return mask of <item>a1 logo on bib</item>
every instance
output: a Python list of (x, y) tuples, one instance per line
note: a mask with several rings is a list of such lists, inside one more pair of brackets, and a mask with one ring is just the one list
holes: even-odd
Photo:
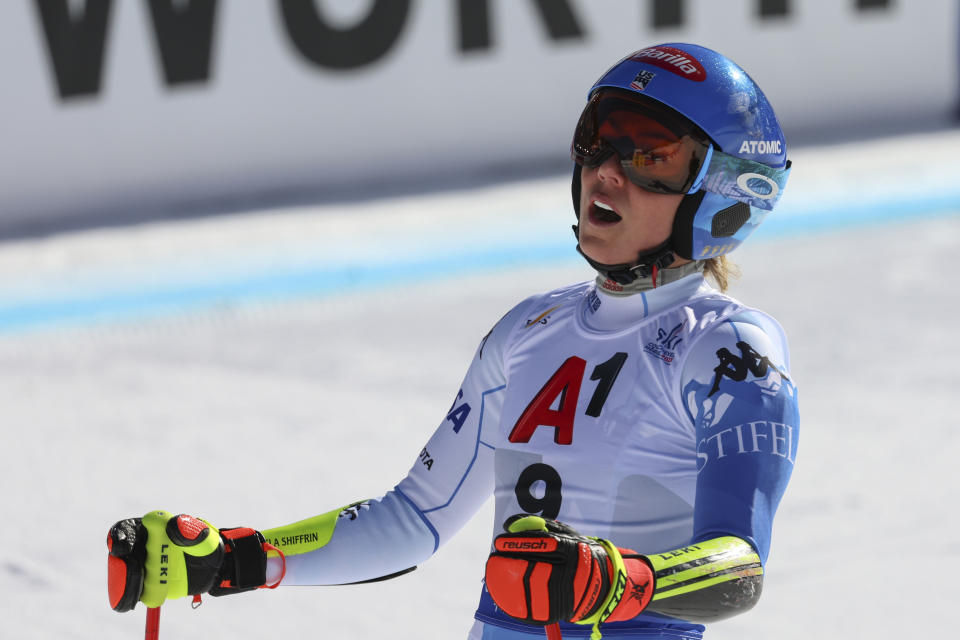
[[(537, 429), (542, 426), (555, 428), (554, 443), (569, 446), (573, 441), (573, 433), (579, 396), (587, 364), (583, 358), (571, 355), (560, 366), (532, 399), (515, 424), (508, 438), (511, 443), (526, 443), (530, 441)], [(609, 359), (594, 368), (589, 379), (598, 383), (585, 412), (590, 417), (598, 418), (611, 390), (628, 356), (626, 352), (617, 352)]]

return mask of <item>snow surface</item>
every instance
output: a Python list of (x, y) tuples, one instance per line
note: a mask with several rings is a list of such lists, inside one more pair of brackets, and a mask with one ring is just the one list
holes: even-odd
[[(591, 276), (571, 246), (568, 177), (560, 176), (464, 191), (92, 231), (0, 244), (0, 405), (4, 406), (0, 474), (6, 541), (0, 553), (0, 638), (138, 638), (143, 631), (144, 609), (117, 615), (106, 603), (105, 534), (113, 521), (157, 508), (200, 515), (222, 526), (272, 527), (383, 493), (403, 476), (449, 405), (478, 341), (507, 308), (527, 295)], [(946, 634), (957, 592), (960, 485), (954, 465), (960, 446), (955, 390), (960, 352), (954, 329), (960, 303), (955, 254), (960, 242), (960, 199), (955, 152), (960, 133), (950, 132), (800, 150), (783, 206), (734, 257), (744, 271), (732, 294), (777, 316), (791, 337), (794, 377), (800, 389), (802, 430), (797, 468), (777, 518), (763, 599), (753, 612), (707, 629), (712, 639), (891, 638)], [(161, 638), (464, 638), (471, 622), (493, 523), (489, 502), (457, 537), (418, 570), (397, 580), (364, 586), (286, 588), (206, 601), (196, 612), (185, 599), (163, 607)]]

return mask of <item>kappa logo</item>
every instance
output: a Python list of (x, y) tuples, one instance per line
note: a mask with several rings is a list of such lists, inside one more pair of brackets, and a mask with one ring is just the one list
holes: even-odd
[(646, 581), (641, 584), (637, 583), (631, 580), (628, 575), (627, 584), (627, 597), (642, 602), (645, 600), (647, 590), (650, 585), (649, 581)]
[(724, 347), (715, 352), (719, 360), (719, 364), (714, 370), (715, 374), (712, 388), (706, 397), (712, 396), (720, 390), (720, 382), (726, 377), (738, 383), (746, 380), (748, 373), (753, 375), (761, 388), (761, 392), (770, 395), (776, 395), (780, 388), (783, 380), (789, 381), (789, 377), (778, 369), (767, 356), (763, 356), (756, 352), (750, 344), (744, 341), (740, 341), (735, 344), (740, 351), (739, 358)]
[(657, 330), (658, 336), (656, 341), (651, 341), (644, 346), (644, 351), (649, 354), (660, 359), (665, 363), (669, 365), (675, 359), (677, 346), (682, 342), (680, 334), (686, 322), (681, 322), (668, 332), (661, 328)]
[(538, 324), (545, 325), (547, 324), (550, 318), (550, 314), (554, 311), (559, 308), (559, 304), (558, 306), (554, 306), (538, 315), (537, 317), (527, 320), (523, 328), (529, 328), (534, 325)]

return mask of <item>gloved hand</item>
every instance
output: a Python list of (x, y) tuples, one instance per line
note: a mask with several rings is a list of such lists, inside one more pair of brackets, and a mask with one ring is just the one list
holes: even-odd
[(165, 600), (194, 595), (196, 600), (203, 593), (219, 596), (267, 586), (271, 589), (279, 585), (265, 585), (267, 550), (277, 550), (266, 542), (260, 532), (247, 528), (217, 530), (203, 520), (187, 515), (172, 516), (168, 511), (150, 511), (142, 518), (123, 519), (112, 526), (108, 534), (108, 588), (111, 607), (118, 611), (130, 611), (139, 600), (149, 607), (159, 607)]
[(654, 577), (647, 558), (629, 549), (619, 549), (607, 540), (583, 536), (567, 525), (537, 516), (520, 514), (509, 518), (503, 526), (508, 533), (497, 536), (486, 566), (486, 586), (495, 603), (511, 617), (531, 624), (545, 625), (560, 621), (567, 621), (596, 626), (605, 621), (627, 620), (636, 616), (649, 604), (654, 592)]

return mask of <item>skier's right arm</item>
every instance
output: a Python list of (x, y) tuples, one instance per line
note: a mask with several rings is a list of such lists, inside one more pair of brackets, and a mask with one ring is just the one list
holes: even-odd
[[(246, 555), (231, 552), (231, 543), (223, 538), (219, 555), (212, 541), (204, 543), (212, 548), (202, 556), (190, 540), (173, 540), (156, 526), (147, 530), (139, 518), (120, 521), (110, 532), (110, 604), (117, 610), (131, 610), (138, 600), (155, 607), (167, 599), (210, 592), (214, 595), (237, 592), (236, 581), (224, 577), (226, 571), (245, 576), (242, 590), (279, 585), (331, 585), (383, 579), (407, 572), (429, 557), (479, 509), (493, 491), (493, 448), (485, 442), (485, 433), (498, 425), (505, 382), (502, 354), (511, 329), (522, 320), (527, 305), (522, 303), (505, 315), (483, 339), (451, 407), (427, 443), (418, 453), (412, 468), (396, 487), (378, 499), (362, 501), (293, 523), (252, 532), (264, 545), (245, 544)], [(211, 526), (209, 540), (217, 540), (218, 532)], [(164, 522), (176, 520), (168, 513)]]

